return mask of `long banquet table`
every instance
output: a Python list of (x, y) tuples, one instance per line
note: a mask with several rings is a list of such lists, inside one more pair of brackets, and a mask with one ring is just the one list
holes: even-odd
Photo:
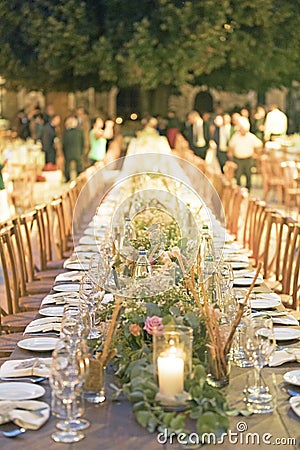
[[(93, 450), (116, 450), (120, 448), (127, 450), (138, 450), (179, 449), (185, 447), (178, 444), (174, 438), (173, 444), (167, 443), (163, 445), (158, 443), (156, 433), (150, 434), (136, 422), (129, 402), (123, 398), (117, 402), (110, 401), (109, 379), (113, 380), (113, 375), (109, 375), (107, 384), (108, 398), (104, 404), (97, 406), (86, 404), (86, 410), (85, 417), (91, 422), (91, 426), (85, 432), (86, 438), (78, 443), (70, 445), (68, 448), (76, 450), (86, 449)], [(242, 427), (241, 423), (246, 424), (247, 430), (243, 433), (244, 437), (249, 433), (258, 433), (261, 441), (259, 448), (270, 448), (269, 441), (272, 445), (277, 438), (286, 443), (289, 438), (295, 439), (295, 445), (276, 445), (276, 448), (300, 448), (300, 420), (289, 407), (288, 396), (280, 387), (282, 380), (282, 375), (289, 370), (299, 367), (296, 363), (291, 363), (275, 368), (263, 368), (265, 382), (270, 384), (274, 373), (277, 381), (278, 407), (275, 413), (245, 417), (240, 416), (230, 418), (230, 429), (233, 434)], [(61, 448), (62, 444), (57, 444), (52, 441), (51, 435), (55, 430), (56, 419), (51, 416), (49, 420), (39, 431), (28, 431), (20, 437), (11, 440), (0, 437), (0, 448), (7, 450), (15, 450), (17, 442), (23, 448), (37, 449), (41, 448), (56, 449)], [(236, 408), (245, 409), (242, 400), (248, 369), (239, 368), (234, 366), (232, 368), (229, 387), (225, 388), (229, 399), (229, 403)], [(12, 356), (13, 359), (23, 359), (36, 357), (49, 357), (51, 353), (35, 353), (16, 348)], [(238, 447), (234, 443), (234, 439), (241, 439), (232, 435), (231, 440), (225, 438), (221, 448), (225, 450), (242, 447), (242, 441)], [(40, 400), (50, 403), (50, 388), (47, 380), (40, 384), (46, 389), (46, 393)], [(258, 449), (257, 440), (253, 444), (249, 443), (246, 448)], [(209, 446), (211, 448), (219, 448), (221, 444)], [(0, 429), (5, 429), (4, 424)], [(261, 442), (264, 438), (266, 443)]]
[[(179, 444), (176, 440), (164, 442), (162, 436), (158, 442), (157, 433), (150, 434), (136, 422), (130, 403), (124, 397), (116, 402), (110, 400), (109, 381), (115, 379), (112, 373), (108, 378), (107, 387), (108, 397), (104, 404), (96, 406), (87, 403), (85, 416), (91, 423), (91, 427), (84, 431), (86, 437), (79, 443), (64, 446), (73, 450), (87, 449), (92, 450), (117, 450), (121, 448), (125, 450), (175, 450), (188, 447)], [(300, 448), (300, 420), (291, 409), (288, 402), (288, 396), (281, 388), (283, 374), (289, 370), (299, 367), (297, 363), (287, 363), (282, 366), (262, 369), (266, 383), (270, 383), (275, 375), (277, 383), (278, 406), (274, 413), (246, 417), (240, 416), (230, 418), (230, 429), (232, 434), (230, 438), (225, 438), (222, 444), (211, 445), (210, 448), (221, 448), (226, 450), (244, 447), (258, 449), (258, 439), (260, 439), (259, 449), (270, 448), (270, 445), (274, 445), (278, 448)], [(57, 450), (64, 447), (51, 439), (51, 435), (55, 430), (56, 417), (50, 416), (48, 422), (37, 431), (28, 431), (19, 437), (12, 439), (5, 438), (0, 436), (0, 449), (9, 450), (16, 450), (17, 448), (36, 449), (44, 448)], [(231, 370), (230, 383), (224, 390), (232, 406), (239, 409), (246, 409), (243, 400), (243, 390), (246, 383), (247, 373), (252, 369), (244, 369), (233, 366)], [(11, 356), (12, 359), (23, 359), (35, 357), (51, 357), (51, 352), (41, 353), (23, 350), (17, 347)], [(39, 399), (50, 404), (50, 387), (47, 380), (40, 383), (46, 390), (45, 395)], [(259, 437), (252, 443), (252, 437), (248, 434), (257, 433)], [(86, 223), (90, 220), (89, 215), (85, 215)], [(9, 425), (1, 425), (2, 431)], [(94, 210), (89, 202), (89, 211)], [(248, 435), (248, 444), (243, 440)], [(295, 442), (288, 441), (291, 437)]]

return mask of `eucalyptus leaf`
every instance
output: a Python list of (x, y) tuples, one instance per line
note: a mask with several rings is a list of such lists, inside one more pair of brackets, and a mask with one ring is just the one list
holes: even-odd
[(128, 397), (131, 402), (137, 402), (141, 401), (145, 399), (145, 396), (143, 392), (141, 391), (134, 391), (129, 393)]
[(147, 427), (149, 422), (152, 417), (152, 416), (151, 412), (143, 410), (136, 412), (136, 418), (139, 424), (144, 427), (146, 428)]
[(184, 318), (189, 326), (190, 326), (194, 329), (198, 327), (199, 327), (199, 317), (195, 314), (193, 312), (189, 312), (184, 315)]
[(148, 302), (150, 303), (146, 303), (146, 313), (149, 317), (154, 316), (161, 316), (162, 313), (160, 308), (157, 304)]
[(171, 306), (169, 309), (169, 311), (171, 314), (172, 315), (176, 317), (181, 315), (180, 310), (179, 308), (175, 306)]

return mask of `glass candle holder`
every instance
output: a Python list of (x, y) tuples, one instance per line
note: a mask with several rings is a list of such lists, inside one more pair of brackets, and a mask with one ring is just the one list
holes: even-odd
[(157, 376), (159, 389), (156, 398), (161, 404), (172, 407), (183, 406), (189, 398), (189, 394), (184, 390), (185, 380), (191, 375), (192, 361), (192, 353), (193, 333), (192, 328), (184, 326), (172, 325), (168, 325), (161, 328), (154, 329), (153, 338), (153, 347), (154, 369)]

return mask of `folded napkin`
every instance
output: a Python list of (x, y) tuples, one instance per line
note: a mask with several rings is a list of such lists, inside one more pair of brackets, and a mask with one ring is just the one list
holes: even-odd
[(89, 261), (91, 257), (84, 253), (74, 253), (64, 262), (73, 263), (78, 263), (82, 262), (85, 263)]
[(69, 258), (65, 260), (63, 264), (63, 268), (68, 269), (72, 269), (72, 265), (76, 265), (75, 266), (78, 271), (78, 263), (82, 268), (82, 270), (86, 270), (89, 268), (89, 264), (90, 258), (83, 259), (85, 258), (77, 259), (79, 258), (73, 259)]
[(27, 401), (0, 401), (0, 425), (12, 421), (17, 425), (26, 429), (37, 430), (47, 421), (50, 415), (50, 408), (48, 404), (40, 401), (29, 400)]
[(0, 377), (23, 377), (38, 376), (49, 377), (50, 370), (50, 366), (52, 358), (29, 358), (31, 359), (19, 360), (9, 360), (4, 362), (0, 368)]
[(269, 367), (274, 367), (279, 366), (287, 362), (300, 362), (300, 347), (299, 349), (295, 349), (281, 350), (275, 351), (275, 352), (269, 364)]
[(78, 299), (78, 293), (76, 292), (64, 292), (66, 293), (59, 292), (59, 293), (47, 295), (42, 301), (41, 306), (50, 305), (63, 305), (67, 303), (70, 304), (78, 304), (79, 300)]
[(59, 332), (60, 330), (62, 317), (46, 317), (44, 318), (37, 319), (29, 323), (25, 329), (24, 334), (40, 332), (55, 331)]
[[(233, 270), (234, 276), (234, 278), (245, 278), (249, 277), (250, 278), (254, 278), (255, 274), (255, 271), (246, 269), (241, 269), (239, 270)], [(262, 276), (261, 277), (260, 273), (258, 277), (261, 278)]]
[(249, 263), (249, 259), (247, 255), (237, 254), (225, 254), (224, 257), (224, 261), (229, 263), (232, 262), (236, 262)]
[(64, 281), (81, 281), (82, 277), (82, 272), (80, 271), (70, 271), (68, 272), (59, 274), (55, 279), (55, 282)]

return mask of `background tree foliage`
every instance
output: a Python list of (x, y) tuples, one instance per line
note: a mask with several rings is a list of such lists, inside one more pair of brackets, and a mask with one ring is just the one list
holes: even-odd
[(152, 90), (164, 86), (176, 88), (186, 83), (207, 85), (222, 89), (247, 90), (251, 88), (261, 90), (274, 86), (289, 86), (293, 80), (299, 80), (300, 35), (298, 31), (300, 12), (300, 0), (221, 0), (196, 0), (192, 1), (172, 0), (55, 0), (0, 0), (0, 72), (12, 86), (22, 85), (32, 89), (83, 90), (92, 86), (99, 91), (114, 86), (123, 87), (138, 86), (145, 90)]

